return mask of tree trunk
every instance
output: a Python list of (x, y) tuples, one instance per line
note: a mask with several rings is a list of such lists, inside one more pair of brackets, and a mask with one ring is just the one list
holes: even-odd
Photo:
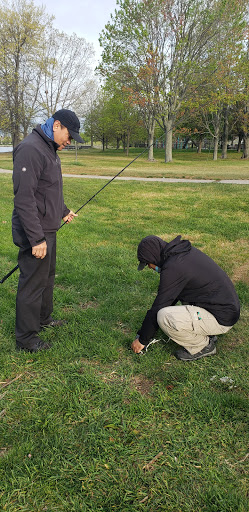
[(149, 145), (148, 160), (150, 161), (154, 161), (154, 148), (153, 144), (154, 138), (155, 125), (155, 121), (154, 118), (150, 124), (148, 131), (148, 147)]
[(20, 135), (19, 131), (17, 127), (14, 127), (16, 128), (12, 131), (11, 135), (13, 148), (14, 148), (20, 143), (21, 139), (20, 140)]
[(201, 154), (202, 150), (203, 138), (202, 136), (198, 141), (197, 146), (197, 153), (200, 154)]
[(243, 138), (243, 134), (240, 132), (238, 136), (238, 140), (239, 138), (238, 143), (237, 152), (240, 152), (241, 151), (241, 147)]
[(170, 119), (165, 122), (165, 163), (168, 163), (172, 161), (172, 141), (173, 137), (172, 136), (172, 132), (173, 124), (172, 119)]
[(214, 127), (214, 143), (213, 160), (215, 160), (216, 162), (218, 155), (218, 145), (219, 141), (220, 125), (220, 112), (217, 112), (215, 116), (214, 117), (214, 123), (213, 121)]
[(126, 152), (126, 137), (125, 132), (122, 136), (123, 151)]
[(218, 137), (214, 136), (214, 144), (213, 159), (215, 161), (217, 161), (218, 153)]
[(126, 152), (126, 156), (129, 156), (129, 151), (130, 137), (130, 132), (128, 129), (127, 134), (127, 145)]
[(222, 159), (226, 159), (227, 158), (227, 154), (228, 136), (228, 114), (229, 110), (228, 106), (225, 106), (223, 113), (224, 117), (223, 138), (222, 136)]
[(244, 132), (243, 141), (244, 139), (243, 149), (243, 153), (242, 158), (244, 159), (248, 159), (249, 155), (249, 137), (247, 133), (245, 134)]
[(105, 150), (105, 138), (103, 135), (102, 140), (102, 147), (104, 153)]

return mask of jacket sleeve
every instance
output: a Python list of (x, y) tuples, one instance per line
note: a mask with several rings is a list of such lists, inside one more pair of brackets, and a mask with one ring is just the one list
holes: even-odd
[(142, 324), (141, 328), (138, 332), (140, 341), (143, 345), (147, 345), (158, 329), (157, 316), (158, 311), (164, 307), (173, 306), (179, 301), (178, 297), (185, 286), (186, 282), (186, 278), (183, 267), (177, 264), (169, 265), (166, 269), (162, 269), (160, 276), (160, 282), (157, 295), (151, 309), (147, 311), (146, 315)]
[(20, 145), (14, 154), (13, 173), (14, 197), (14, 205), (22, 226), (31, 245), (34, 246), (44, 238), (44, 233), (40, 223), (35, 195), (40, 177), (43, 169), (42, 156), (33, 146)]
[(61, 217), (63, 218), (69, 214), (70, 210), (70, 208), (69, 210), (65, 204), (64, 202), (63, 216)]

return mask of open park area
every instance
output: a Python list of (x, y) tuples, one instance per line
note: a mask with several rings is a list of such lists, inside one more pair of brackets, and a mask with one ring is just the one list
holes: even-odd
[[(54, 307), (54, 318), (68, 320), (65, 326), (44, 331), (41, 338), (52, 342), (52, 349), (35, 354), (15, 352), (15, 300), (19, 270), (0, 285), (0, 400), (0, 511), (12, 512), (249, 512), (248, 390), (249, 287), (248, 236), (249, 230), (248, 185), (212, 183), (170, 183), (115, 180), (82, 210), (75, 221), (59, 230)], [(188, 363), (174, 359), (175, 344), (158, 331), (158, 343), (150, 347), (146, 355), (136, 355), (129, 349), (146, 312), (153, 302), (159, 281), (158, 275), (148, 270), (137, 272), (137, 246), (141, 239), (151, 233), (169, 241), (179, 234), (213, 258), (228, 274), (234, 283), (241, 302), (241, 318), (228, 334), (219, 337), (215, 356)], [(146, 153), (124, 172), (124, 176), (248, 180), (249, 163), (236, 152), (229, 154), (227, 160), (212, 161), (212, 154), (179, 151), (174, 154), (173, 163), (163, 164), (163, 150), (154, 150), (155, 162), (148, 162)], [(62, 173), (113, 176), (142, 150), (131, 150), (129, 157), (115, 150), (99, 151), (90, 149), (78, 151), (76, 162), (74, 152), (62, 151)], [(16, 265), (18, 249), (13, 244), (11, 234), (13, 195), (11, 174), (0, 174), (0, 221), (1, 253), (0, 266), (1, 278)], [(104, 185), (104, 180), (64, 177), (64, 202), (75, 211)], [(0, 168), (12, 170), (11, 153), (0, 154)]]

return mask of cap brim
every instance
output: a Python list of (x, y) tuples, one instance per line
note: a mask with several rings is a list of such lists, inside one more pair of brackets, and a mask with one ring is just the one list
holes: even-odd
[(84, 143), (83, 139), (82, 139), (78, 133), (71, 130), (68, 130), (72, 138), (76, 141), (82, 143)]
[(137, 268), (138, 272), (139, 271), (143, 270), (146, 266), (148, 264), (140, 262)]

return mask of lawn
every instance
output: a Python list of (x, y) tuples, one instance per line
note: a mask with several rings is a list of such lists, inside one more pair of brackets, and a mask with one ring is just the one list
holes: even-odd
[[(54, 317), (67, 319), (67, 326), (44, 332), (41, 337), (54, 343), (50, 351), (38, 354), (19, 353), (15, 351), (14, 324), (18, 271), (0, 286), (1, 313), (0, 340), (1, 389), (0, 496), (1, 510), (9, 512), (141, 512), (248, 512), (248, 344), (249, 326), (248, 224), (248, 185), (120, 182), (114, 181), (81, 211), (75, 222), (59, 230)], [(136, 247), (139, 241), (148, 234), (156, 234), (169, 241), (179, 233), (216, 260), (234, 281), (242, 306), (241, 319), (229, 333), (219, 338), (216, 356), (189, 363), (178, 361), (173, 355), (176, 346), (158, 331), (159, 342), (144, 356), (132, 354), (130, 345), (155, 295), (159, 276), (148, 269), (137, 273)], [(1, 213), (0, 222), (1, 252), (0, 269), (2, 278), (16, 263), (17, 249), (13, 246), (11, 237), (12, 184), (10, 175), (1, 175)], [(75, 211), (104, 184), (102, 180), (64, 178), (64, 196), (67, 204)], [(234, 167), (227, 161), (223, 168), (219, 160), (216, 180)], [(125, 156), (119, 160), (110, 159), (113, 174), (124, 164)], [(137, 176), (144, 172), (141, 162), (136, 168)], [(191, 166), (188, 161), (181, 164), (190, 169), (195, 166), (195, 157)], [(107, 169), (103, 154), (98, 163)], [(68, 155), (62, 155), (65, 173)], [(238, 159), (233, 165), (246, 169)], [(237, 169), (233, 177), (243, 177)]]
[[(212, 160), (212, 152), (204, 151), (199, 155), (193, 150), (181, 150), (173, 151), (173, 163), (164, 164), (164, 149), (155, 149), (154, 154), (155, 162), (148, 162), (148, 151), (141, 148), (131, 148), (128, 158), (122, 150), (109, 149), (104, 152), (99, 149), (83, 149), (77, 152), (77, 161), (74, 150), (65, 150), (60, 153), (64, 173), (87, 175), (114, 176), (126, 166), (142, 152), (144, 152), (136, 161), (125, 170), (125, 176), (146, 177), (183, 178), (208, 179), (249, 179), (248, 165), (248, 160), (241, 159), (242, 154), (235, 151), (229, 151), (227, 160), (222, 160), (220, 152), (217, 162)], [(12, 153), (0, 153), (0, 168), (12, 170)]]

